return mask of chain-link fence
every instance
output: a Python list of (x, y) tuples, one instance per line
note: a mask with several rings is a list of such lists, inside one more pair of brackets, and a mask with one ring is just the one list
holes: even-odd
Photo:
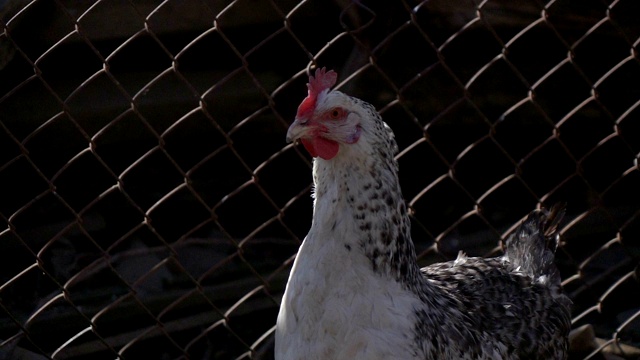
[(303, 150), (285, 143), (285, 132), (306, 92), (307, 70), (321, 65), (338, 71), (340, 89), (374, 104), (395, 132), (400, 148), (401, 185), (412, 212), (412, 232), (422, 265), (453, 258), (460, 248), (472, 255), (499, 255), (499, 242), (532, 208), (561, 201), (569, 205), (557, 259), (567, 292), (574, 302), (571, 359), (640, 359), (640, 267), (640, 56), (640, 3), (636, 0), (527, 1), (495, 0), (359, 1), (241, 0), (237, 1), (123, 0), (3, 0), (0, 9), (0, 359), (222, 359), (272, 357), (273, 332), (278, 305), (295, 251), (311, 225), (310, 158)]

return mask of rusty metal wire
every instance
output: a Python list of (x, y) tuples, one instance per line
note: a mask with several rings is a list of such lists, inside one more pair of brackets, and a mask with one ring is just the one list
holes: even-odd
[(561, 201), (569, 204), (558, 260), (565, 287), (574, 302), (572, 359), (640, 358), (640, 301), (634, 295), (640, 282), (640, 173), (637, 162), (640, 155), (640, 6), (636, 0), (569, 1), (445, 0), (384, 2), (339, 0), (332, 2), (295, 0), (221, 1), (130, 1), (6, 0), (0, 8), (0, 358), (59, 359), (183, 359), (271, 358), (275, 315), (293, 257), (311, 222), (310, 157), (283, 139), (300, 100), (304, 97), (307, 71), (316, 65), (334, 68), (340, 75), (338, 88), (374, 104), (395, 132), (400, 148), (401, 185), (412, 212), (413, 235), (422, 265), (450, 258), (461, 249), (472, 255), (498, 255), (501, 241), (532, 208)]

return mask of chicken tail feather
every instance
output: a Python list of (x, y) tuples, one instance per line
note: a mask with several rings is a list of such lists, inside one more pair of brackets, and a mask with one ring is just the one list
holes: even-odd
[(505, 241), (505, 256), (515, 267), (540, 281), (549, 281), (551, 285), (559, 286), (561, 279), (554, 262), (555, 254), (559, 241), (558, 229), (565, 212), (565, 204), (556, 204), (548, 210), (542, 209), (532, 211), (528, 216)]

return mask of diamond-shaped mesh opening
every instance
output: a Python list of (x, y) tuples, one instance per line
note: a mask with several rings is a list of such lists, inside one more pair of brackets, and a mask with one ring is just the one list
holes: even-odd
[(579, 3), (569, 0), (561, 0), (547, 3), (547, 9), (544, 14), (553, 28), (564, 40), (568, 44), (575, 44), (594, 26), (606, 16), (607, 6), (606, 2), (595, 0), (589, 0)]
[[(206, 287), (212, 287), (223, 292), (214, 294), (209, 298), (213, 305), (223, 307), (231, 306), (236, 300), (228, 290), (234, 286), (238, 286), (246, 290), (251, 287), (258, 286), (261, 281), (253, 276), (250, 266), (243, 262), (237, 250), (238, 242), (229, 240), (219, 233), (210, 236), (213, 240), (217, 250), (216, 257), (211, 260), (207, 269), (197, 280), (200, 285)], [(234, 285), (231, 282), (233, 278), (243, 280)]]
[(7, 218), (9, 214), (13, 214), (18, 210), (38, 196), (48, 190), (48, 185), (42, 174), (26, 157), (21, 157), (8, 163), (0, 169), (0, 192), (3, 200), (0, 207)]
[(575, 162), (567, 153), (564, 147), (557, 141), (554, 140), (547, 142), (523, 161), (521, 167), (522, 177), (529, 186), (539, 197), (543, 196), (557, 186), (570, 177), (575, 171)]
[(261, 289), (261, 286), (252, 290), (249, 295), (242, 299), (243, 301), (233, 308), (233, 312), (229, 315), (229, 326), (230, 330), (237, 334), (244, 341), (248, 341), (248, 345), (254, 343), (266, 332), (273, 326), (267, 322), (263, 322), (259, 323), (254, 326), (241, 326), (252, 320), (245, 317), (251, 317), (256, 316), (268, 318), (277, 317), (277, 311), (274, 307), (273, 299)]
[(77, 212), (79, 212), (105, 191), (116, 183), (116, 179), (90, 151), (82, 152), (69, 162), (65, 168), (57, 174), (53, 184), (60, 184), (56, 186), (57, 193)]
[(247, 348), (248, 344), (244, 343), (232, 330), (228, 328), (227, 323), (223, 320), (216, 322), (212, 326), (197, 337), (189, 344), (187, 348), (190, 353), (200, 357), (205, 357), (210, 356), (210, 349), (219, 349), (215, 354), (215, 356), (222, 359), (227, 358), (236, 358)]
[(0, 110), (4, 114), (11, 114), (11, 116), (3, 116), (2, 123), (17, 140), (22, 141), (33, 133), (35, 130), (54, 116), (62, 111), (62, 106), (55, 94), (51, 93), (44, 83), (37, 78), (32, 77), (15, 88), (0, 100)]
[[(628, 249), (629, 253), (636, 257), (640, 254), (640, 237), (637, 236), (640, 234), (640, 214), (636, 211), (632, 216), (623, 226), (620, 235), (620, 240), (623, 245)], [(638, 268), (637, 266), (636, 271), (637, 275)]]
[(306, 93), (307, 74), (319, 65), (337, 70), (339, 90), (371, 103), (395, 132), (399, 148), (400, 182), (407, 203), (420, 266), (454, 258), (459, 251), (478, 256), (500, 255), (500, 242), (531, 209), (560, 202), (568, 204), (556, 260), (566, 291), (572, 301), (573, 335), (587, 341), (571, 342), (570, 359), (636, 358), (640, 347), (640, 304), (633, 294), (640, 279), (640, 170), (639, 9), (637, 0), (474, 1), (447, 0), (380, 2), (272, 1), (6, 1), (0, 7), (0, 356), (14, 359), (21, 356), (61, 359), (273, 359), (274, 327), (279, 304), (296, 251), (310, 228), (312, 216), (312, 160), (303, 147), (285, 143), (286, 131)]
[(140, 101), (144, 101), (144, 92), (147, 90), (145, 86), (172, 65), (172, 60), (165, 47), (160, 43), (150, 34), (144, 31), (135, 34), (111, 53), (106, 59), (107, 65), (110, 72), (117, 80), (124, 89), (132, 96), (136, 95), (138, 92), (143, 91)]
[(342, 36), (338, 36), (327, 44), (325, 46), (318, 54), (315, 61), (321, 61), (324, 63), (331, 64), (335, 67), (340, 65), (340, 59), (344, 57), (344, 54), (349, 54), (349, 57), (354, 59), (349, 65), (355, 68), (361, 68), (367, 64), (369, 57), (369, 51), (360, 45), (356, 39), (352, 37)]
[[(347, 91), (356, 94), (359, 98), (364, 99), (378, 109), (383, 108), (397, 97), (397, 90), (387, 80), (388, 78), (374, 67), (365, 65), (363, 60), (358, 60), (358, 64), (362, 63), (362, 69), (340, 88), (341, 91)], [(364, 90), (366, 87), (375, 83), (379, 85), (379, 90), (375, 94), (371, 94)], [(364, 84), (365, 88), (357, 85), (359, 84)], [(362, 54), (358, 51), (358, 56)]]
[[(275, 153), (279, 151), (282, 147), (274, 144), (268, 140), (274, 137), (285, 137), (285, 131), (279, 127), (273, 127), (277, 122), (277, 118), (272, 111), (267, 108), (262, 108), (256, 113), (247, 118), (235, 127), (229, 137), (234, 144), (234, 148), (237, 152), (238, 156), (241, 157), (248, 167), (254, 169), (269, 159)], [(260, 148), (260, 152), (255, 150)]]
[(245, 57), (249, 65), (248, 69), (257, 80), (264, 91), (271, 93), (283, 83), (298, 73), (297, 69), (304, 68), (309, 60), (307, 55), (299, 46), (295, 38), (289, 32), (279, 30), (255, 48)]
[(606, 216), (606, 212), (601, 208), (597, 208), (582, 215), (582, 220), (564, 231), (567, 239), (580, 239), (580, 242), (567, 240), (565, 247), (567, 252), (571, 255), (572, 259), (582, 266), (584, 271), (592, 269), (592, 266), (584, 267), (588, 265), (591, 258), (595, 256), (604, 249), (600, 236), (606, 239), (605, 244), (615, 237), (615, 233), (610, 229), (610, 219)]
[(481, 211), (484, 215), (484, 219), (490, 224), (493, 229), (501, 233), (507, 231), (512, 224), (516, 223), (527, 215), (536, 202), (536, 198), (526, 184), (518, 177), (512, 176), (506, 178), (498, 183), (484, 194), (478, 201)]
[(636, 154), (640, 153), (640, 131), (640, 122), (633, 120), (637, 119), (640, 112), (640, 102), (637, 102), (616, 122), (616, 132), (620, 134), (627, 144)]
[(13, 214), (12, 224), (15, 224), (15, 231), (20, 238), (36, 253), (46, 244), (46, 242), (75, 221), (74, 215), (68, 205), (58, 196), (54, 193), (50, 192), (46, 192), (41, 194)]
[(494, 137), (512, 159), (519, 161), (529, 154), (547, 139), (553, 135), (554, 128), (552, 123), (545, 116), (545, 115), (536, 104), (528, 99), (522, 102), (517, 104), (506, 112), (495, 125), (494, 130)]
[(85, 267), (66, 283), (64, 288), (67, 296), (79, 309), (84, 315), (93, 319), (94, 316), (102, 311), (104, 307), (110, 305), (118, 297), (127, 293), (129, 289), (126, 284), (110, 266), (109, 262), (103, 258), (97, 260)]
[(537, 21), (533, 27), (526, 28), (508, 40), (508, 42), (505, 46), (505, 56), (508, 60), (526, 80), (530, 84), (534, 83), (566, 58), (569, 50), (564, 42), (560, 39), (555, 31), (547, 23)]
[(302, 221), (298, 221), (299, 216), (306, 216), (307, 219), (310, 219), (312, 214), (312, 199), (310, 196), (306, 196), (311, 188), (309, 185), (305, 190), (300, 192), (296, 197), (289, 202), (283, 210), (282, 220), (284, 224), (291, 232), (294, 236), (289, 240), (297, 245), (303, 240), (307, 233), (311, 222), (309, 221), (304, 222)]
[(640, 27), (633, 17), (640, 9), (638, 2), (627, 0), (616, 2), (614, 6), (610, 9), (609, 16), (611, 20), (616, 28), (616, 31), (621, 32), (625, 35), (627, 41), (632, 44), (640, 35)]
[(259, 108), (267, 104), (267, 100), (254, 81), (251, 74), (242, 69), (237, 71), (233, 71), (221, 81), (212, 85), (206, 92), (203, 100), (205, 109), (209, 117), (213, 118), (225, 132), (228, 132), (252, 114)]
[(424, 1), (417, 4), (413, 9), (416, 24), (425, 32), (436, 46), (439, 47), (458, 32), (462, 28), (468, 23), (477, 18), (477, 9), (469, 5), (467, 1), (463, 0), (447, 1), (449, 0), (438, 0), (434, 1)]
[(256, 169), (255, 175), (256, 183), (265, 193), (269, 194), (271, 200), (275, 202), (278, 206), (283, 207), (290, 201), (298, 197), (300, 193), (305, 191), (309, 185), (309, 176), (302, 171), (290, 171), (295, 168), (302, 169), (308, 169), (307, 163), (293, 150), (289, 150), (268, 159)]
[(267, 222), (244, 241), (239, 244), (242, 254), (243, 259), (253, 265), (253, 270), (264, 279), (268, 279), (271, 275), (275, 273), (290, 256), (290, 252), (282, 250), (285, 249), (294, 249), (297, 247), (290, 242), (279, 240), (290, 235), (288, 231), (276, 218)]
[[(33, 132), (29, 138), (23, 143), (29, 154), (30, 159), (43, 173), (46, 177), (52, 177), (59, 171), (77, 154), (86, 146), (86, 138), (81, 130), (78, 129), (66, 113), (59, 113)], [(55, 148), (59, 157), (52, 159), (49, 154)]]
[[(166, 196), (156, 203), (151, 211), (147, 214), (157, 233), (164, 239), (169, 242), (173, 242), (187, 235), (200, 224), (210, 219), (211, 213), (196, 195), (183, 186), (172, 191)], [(179, 221), (174, 220), (179, 218)]]
[(26, 247), (22, 240), (13, 233), (9, 231), (5, 231), (0, 234), (0, 256), (2, 263), (2, 271), (0, 277), (1, 281), (4, 283), (9, 280), (34, 263), (34, 256), (30, 249)]
[[(575, 63), (584, 73), (590, 81), (594, 83), (614, 67), (620, 61), (629, 56), (629, 45), (625, 39), (621, 37), (617, 37), (611, 38), (610, 34), (616, 31), (613, 26), (609, 21), (600, 23), (600, 25), (593, 29), (580, 41), (576, 43), (572, 50)], [(605, 51), (608, 55), (607, 57), (597, 56)]]
[[(24, 54), (33, 62), (34, 62), (49, 50), (55, 47), (57, 43), (74, 30), (74, 24), (66, 9), (57, 2), (43, 1), (33, 1), (24, 3), (15, 9), (16, 13), (10, 19), (2, 19), (13, 40)], [(12, 5), (5, 7), (8, 12), (12, 13)]]
[[(92, 2), (83, 3), (81, 2), (74, 2), (66, 5), (69, 12), (77, 14), (76, 19), (81, 35), (91, 42), (103, 58), (107, 58), (119, 48), (124, 43), (115, 39), (125, 39), (131, 37), (145, 28), (144, 19), (145, 14), (141, 10), (142, 6), (134, 6), (131, 2), (124, 0), (104, 0), (106, 1)], [(155, 7), (150, 2), (144, 2), (152, 6), (149, 11)]]
[(188, 171), (213, 152), (226, 144), (226, 139), (225, 134), (220, 131), (216, 122), (207, 117), (201, 109), (196, 109), (172, 124), (171, 128), (167, 129), (162, 136), (164, 143), (164, 148), (174, 161), (180, 166), (183, 171)]
[[(435, 49), (431, 48), (429, 41), (420, 30), (420, 29), (414, 26), (405, 26), (400, 28), (397, 32), (387, 37), (384, 42), (378, 45), (374, 54), (378, 68), (387, 76), (394, 81), (394, 85), (399, 88), (403, 86), (414, 77), (416, 73), (419, 73), (432, 64), (437, 63), (438, 59)], [(406, 63), (401, 66), (397, 66), (395, 59), (399, 56), (406, 59)], [(417, 48), (423, 49), (417, 52)]]
[(425, 141), (418, 141), (409, 148), (398, 159), (399, 165), (401, 169), (407, 169), (411, 166), (416, 166), (430, 170), (411, 176), (402, 176), (400, 184), (405, 198), (411, 199), (417, 196), (425, 188), (440, 177), (448, 172), (449, 168), (432, 145)]
[[(253, 184), (249, 184), (240, 189), (232, 195), (224, 199), (215, 210), (219, 222), (225, 230), (240, 237), (247, 236), (252, 231), (272, 217), (277, 215), (277, 208), (274, 203)], [(253, 216), (249, 218), (243, 216), (246, 204), (249, 199), (252, 204)]]
[[(612, 114), (617, 117), (623, 114), (637, 102), (640, 97), (640, 91), (633, 86), (633, 82), (640, 79), (640, 64), (637, 59), (633, 57), (629, 57), (617, 64), (613, 71), (608, 73), (602, 80), (596, 89), (598, 93), (598, 97)], [(616, 89), (626, 89), (616, 94)]]
[(449, 177), (443, 177), (428, 185), (415, 199), (410, 205), (414, 212), (414, 216), (420, 219), (420, 223), (428, 232), (434, 236), (442, 233), (454, 222), (473, 208), (473, 202), (468, 193)]
[(158, 144), (158, 140), (157, 136), (143, 119), (135, 111), (127, 111), (116, 117), (103, 128), (99, 132), (92, 140), (95, 145), (95, 152), (106, 164), (115, 173), (119, 175), (128, 168), (142, 156)]
[[(506, 44), (518, 34), (526, 34), (530, 31), (536, 31), (532, 29), (527, 28), (540, 20), (543, 7), (541, 3), (535, 0), (527, 0), (516, 3), (505, 1), (493, 1), (484, 3), (479, 10), (481, 17), (490, 27), (491, 31), (493, 31), (501, 42)], [(530, 47), (539, 45), (531, 43)]]
[(400, 95), (403, 99), (403, 103), (408, 109), (418, 120), (422, 126), (430, 126), (430, 123), (438, 118), (447, 114), (447, 110), (457, 105), (463, 95), (463, 90), (462, 86), (458, 87), (451, 85), (456, 84), (456, 80), (448, 70), (439, 63), (434, 66), (428, 67), (417, 77), (400, 89)]
[[(475, 144), (458, 158), (453, 167), (454, 175), (462, 186), (476, 199), (486, 192), (505, 178), (514, 172), (514, 165), (499, 147), (491, 139), (485, 139)], [(480, 179), (473, 175), (484, 171), (490, 174)]]
[[(550, 119), (556, 122), (565, 116), (590, 96), (591, 89), (588, 83), (581, 75), (579, 70), (570, 63), (565, 60), (542, 77), (536, 84), (533, 89), (534, 93), (534, 100), (545, 112)], [(560, 103), (556, 101), (560, 96), (564, 100)]]
[[(51, 299), (51, 291), (56, 288), (56, 284), (39, 269), (35, 266), (28, 266), (19, 275), (4, 283), (0, 293), (3, 299), (3, 305), (0, 315), (4, 326), (2, 330), (3, 338), (9, 339), (14, 336), (22, 337), (20, 330), (34, 326), (35, 320), (28, 324), (27, 320), (31, 316), (45, 304), (38, 304), (39, 299), (46, 299), (45, 302)], [(45, 342), (41, 344), (37, 341), (25, 343), (25, 345), (28, 349), (46, 346), (54, 346)], [(33, 284), (37, 284), (39, 289), (34, 289)], [(39, 339), (47, 338), (44, 334)], [(17, 333), (13, 328), (20, 329)]]
[(560, 137), (563, 143), (569, 150), (573, 157), (580, 159), (587, 153), (613, 133), (613, 122), (601, 106), (596, 101), (589, 101), (579, 107), (562, 121), (558, 128)]
[(548, 201), (553, 203), (562, 202), (571, 203), (574, 210), (579, 214), (583, 214), (593, 208), (600, 201), (600, 197), (589, 185), (584, 178), (577, 176), (571, 176), (570, 178), (566, 179), (550, 193), (547, 196)]
[(11, 91), (16, 89), (19, 85), (21, 83), (34, 74), (32, 63), (20, 53), (11, 39), (6, 36), (6, 33), (0, 35), (0, 49), (2, 49), (2, 56), (0, 56), (0, 67), (3, 71), (0, 72), (0, 99)]
[[(467, 83), (481, 69), (495, 57), (501, 51), (502, 45), (496, 38), (478, 18), (476, 18), (466, 25), (461, 31), (451, 38), (445, 43), (439, 49), (444, 57), (445, 62), (462, 83)], [(452, 54), (463, 54), (467, 52), (467, 55), (459, 56), (452, 56)]]
[(19, 144), (5, 128), (0, 128), (0, 166), (4, 167), (8, 165), (10, 161), (12, 161), (19, 157), (22, 152)]
[[(272, 1), (259, 1), (254, 4), (256, 11), (250, 14), (253, 18), (247, 18), (248, 13), (242, 13), (243, 8), (236, 6), (228, 7), (216, 16), (216, 25), (224, 35), (227, 41), (241, 54), (245, 55), (255, 49), (267, 38), (279, 30), (282, 26), (284, 15)], [(239, 31), (243, 23), (249, 22), (252, 20), (259, 24), (257, 28), (249, 34)]]
[[(148, 11), (145, 11), (145, 23), (151, 33), (155, 35), (171, 54), (175, 55), (188, 45), (197, 31), (211, 28), (215, 17), (214, 10), (209, 6), (213, 5), (202, 2), (187, 3), (180, 1), (173, 1), (157, 2), (157, 4), (142, 4), (148, 6)], [(190, 32), (192, 36), (176, 36), (175, 33)], [(133, 5), (141, 12), (139, 4)], [(223, 5), (221, 0), (219, 5)]]
[(119, 333), (117, 323), (126, 320), (128, 329), (134, 330), (121, 335), (123, 337), (118, 341), (125, 344), (135, 340), (137, 336), (147, 328), (154, 325), (156, 319), (140, 298), (135, 295), (128, 294), (116, 298), (100, 312), (92, 317), (92, 323), (95, 328), (95, 332), (102, 337), (109, 337)]
[(502, 58), (497, 58), (489, 63), (476, 73), (468, 85), (468, 89), (471, 95), (471, 99), (475, 107), (478, 107), (483, 114), (488, 120), (493, 122), (528, 95), (528, 89), (526, 84), (522, 80), (520, 75)]
[[(183, 177), (174, 164), (166, 155), (162, 150), (155, 150), (146, 154), (132, 167), (125, 172), (121, 178), (124, 185), (124, 189), (134, 202), (143, 209), (147, 209), (161, 199), (181, 183), (183, 182)], [(164, 181), (158, 182), (152, 180), (160, 176), (164, 177)]]
[[(181, 74), (187, 79), (188, 83), (201, 93), (224, 78), (230, 70), (242, 67), (241, 59), (230, 45), (226, 41), (219, 31), (210, 29), (198, 36), (187, 46), (180, 51), (176, 56), (177, 67)], [(216, 68), (220, 71), (210, 71), (211, 64), (216, 64)]]
[[(32, 316), (27, 323), (31, 341), (37, 344), (41, 344), (45, 343), (50, 344), (48, 348), (40, 348), (46, 352), (52, 352), (58, 347), (64, 343), (78, 332), (90, 325), (88, 319), (82, 317), (74, 316), (77, 312), (76, 306), (65, 300), (63, 296), (57, 296), (39, 308), (37, 313)], [(59, 322), (59, 314), (66, 314), (65, 321)], [(53, 327), (57, 331), (50, 331)]]
[(388, 125), (395, 129), (397, 128), (405, 130), (403, 131), (399, 131), (396, 137), (396, 141), (399, 147), (404, 149), (408, 148), (413, 144), (420, 141), (424, 136), (421, 125), (411, 112), (401, 105), (397, 103), (389, 107), (387, 107), (382, 111), (382, 115)]
[(102, 254), (102, 250), (99, 246), (91, 237), (87, 235), (87, 231), (93, 230), (99, 224), (88, 223), (81, 225), (75, 224), (65, 229), (43, 246), (37, 256), (39, 266), (58, 283), (63, 284), (70, 280), (77, 272), (99, 259)]
[(614, 221), (623, 229), (628, 223), (633, 221), (637, 211), (634, 205), (640, 200), (640, 194), (636, 192), (630, 192), (626, 191), (626, 188), (640, 179), (640, 171), (636, 168), (631, 168), (624, 172), (614, 183), (609, 186), (603, 195), (603, 204), (611, 209), (617, 211), (611, 211), (611, 215)]
[(144, 219), (141, 209), (134, 204), (127, 196), (120, 191), (115, 183), (106, 191), (100, 194), (87, 208), (83, 209), (81, 216), (81, 223), (84, 229), (90, 234), (91, 240), (97, 244), (100, 248), (106, 251), (116, 246), (142, 223)]
[[(128, 95), (122, 91), (118, 85), (116, 80), (106, 72), (99, 71), (75, 90), (65, 101), (70, 113), (74, 120), (88, 136), (93, 136), (99, 131), (110, 124), (113, 120), (131, 107)], [(99, 102), (93, 101), (96, 97), (100, 98)]]
[[(488, 132), (489, 126), (473, 104), (467, 101), (463, 101), (457, 103), (439, 115), (439, 118), (431, 122), (427, 127), (427, 133), (431, 141), (442, 155), (446, 158), (448, 162), (454, 162), (469, 145), (477, 142), (483, 138)], [(460, 135), (458, 129), (463, 125), (466, 131)]]
[(618, 137), (613, 137), (603, 142), (586, 157), (582, 163), (583, 174), (585, 178), (596, 191), (601, 192), (610, 187), (612, 183), (621, 177), (630, 167), (630, 163), (617, 160), (621, 157), (627, 157), (631, 155), (627, 148)]
[[(462, 248), (473, 248), (473, 253), (469, 253), (469, 256), (484, 256), (491, 253), (498, 245), (495, 238), (499, 235), (494, 228), (487, 223), (486, 220), (474, 213), (462, 218), (450, 231), (446, 232), (444, 237), (440, 240), (438, 250), (450, 258), (455, 257)], [(469, 240), (467, 234), (474, 233), (474, 240)]]
[[(86, 44), (78, 33), (73, 33), (62, 41), (58, 43), (39, 58), (35, 64), (41, 73), (42, 78), (56, 95), (61, 99), (65, 99), (88, 78), (103, 67), (101, 60), (91, 47)], [(70, 51), (76, 54), (72, 59), (67, 56)]]
[[(160, 134), (165, 131), (178, 120), (198, 106), (198, 99), (189, 86), (182, 79), (179, 75), (172, 71), (167, 71), (156, 78), (143, 90), (144, 94), (136, 98), (136, 109), (140, 114), (156, 133)], [(168, 94), (169, 98), (165, 98)]]
[(218, 151), (215, 151), (195, 167), (191, 173), (190, 178), (194, 188), (202, 199), (208, 206), (213, 207), (229, 194), (251, 179), (251, 173), (239, 160), (236, 154), (228, 148), (223, 148)]
[[(321, 49), (329, 42), (344, 31), (340, 23), (341, 8), (334, 3), (324, 5), (322, 1), (315, 0), (302, 3), (298, 3), (295, 11), (288, 13), (286, 19), (289, 29), (299, 41), (306, 51), (312, 54), (318, 54)], [(321, 28), (323, 31), (316, 31)], [(249, 39), (256, 36), (252, 35)]]

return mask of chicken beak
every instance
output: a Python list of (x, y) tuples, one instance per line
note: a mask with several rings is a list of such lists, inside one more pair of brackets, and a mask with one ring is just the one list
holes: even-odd
[(298, 139), (303, 137), (309, 132), (310, 128), (306, 119), (303, 121), (297, 118), (290, 126), (287, 132), (286, 139), (288, 143), (296, 141)]

